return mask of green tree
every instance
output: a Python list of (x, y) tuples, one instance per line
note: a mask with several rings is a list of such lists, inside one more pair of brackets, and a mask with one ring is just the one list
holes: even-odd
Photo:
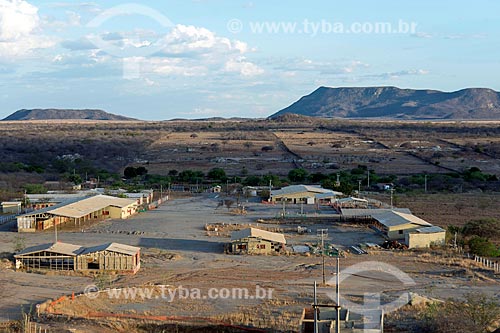
[(469, 247), (471, 253), (479, 256), (492, 257), (496, 257), (500, 256), (500, 252), (495, 245), (486, 239), (478, 236), (473, 236), (468, 242)]
[(204, 175), (205, 174), (201, 171), (185, 170), (181, 172), (180, 172), (178, 176), (179, 180), (183, 182), (187, 182), (194, 183), (203, 179)]
[(148, 172), (148, 171), (145, 167), (141, 166), (140, 166), (136, 168), (136, 174), (139, 176), (143, 176), (147, 174)]
[(207, 177), (210, 179), (214, 180), (225, 181), (227, 177), (226, 176), (226, 172), (221, 168), (213, 168), (207, 173)]
[(137, 177), (137, 171), (135, 167), (129, 166), (124, 169), (124, 177), (128, 179), (131, 179)]
[(76, 185), (78, 185), (82, 183), (83, 182), (82, 177), (78, 174), (73, 174), (68, 177), (68, 179), (71, 183), (72, 182)]
[(247, 176), (243, 182), (244, 185), (249, 186), (257, 186), (261, 183), (261, 179), (259, 176), (253, 175), (249, 175), (251, 176)]
[(462, 232), (465, 236), (473, 236), (475, 235), (486, 238), (500, 238), (500, 220), (492, 218), (486, 218), (482, 219), (478, 219), (469, 221), (464, 225)]
[(329, 177), (328, 176), (320, 172), (317, 172), (310, 175), (309, 178), (311, 182), (316, 184), (319, 183), (325, 179)]
[(294, 169), (290, 170), (288, 174), (288, 178), (293, 182), (301, 182), (305, 181), (308, 175), (307, 171), (302, 168), (297, 168), (299, 169)]
[(276, 186), (277, 187), (281, 186), (281, 181), (279, 177), (279, 176), (270, 173), (266, 175), (265, 174), (262, 178), (262, 182), (261, 180), (260, 185), (266, 186), (270, 184), (268, 183), (271, 182), (272, 186)]
[(439, 333), (463, 332), (474, 333), (479, 333), (490, 332), (497, 321), (500, 320), (500, 308), (498, 305), (498, 300), (493, 297), (489, 297), (481, 293), (470, 293), (465, 295), (465, 301), (461, 301), (449, 299), (444, 304), (434, 304), (428, 307), (426, 316), (428, 321), (429, 331)]
[(24, 186), (24, 190), (25, 188), (27, 194), (43, 194), (47, 193), (47, 189), (41, 184), (27, 184), (25, 185)]
[(141, 176), (145, 176), (148, 172), (148, 171), (145, 167), (141, 166), (137, 167), (129, 166), (124, 169), (124, 174), (125, 178), (130, 179)]

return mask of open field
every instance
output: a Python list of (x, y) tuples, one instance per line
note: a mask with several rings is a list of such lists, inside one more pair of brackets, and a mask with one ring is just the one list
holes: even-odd
[[(215, 209), (219, 200), (212, 194), (169, 201), (158, 209), (140, 214), (127, 220), (110, 220), (92, 226), (83, 231), (66, 231), (59, 233), (59, 240), (75, 244), (92, 245), (111, 241), (140, 246), (142, 250), (142, 269), (134, 276), (107, 276), (104, 285), (116, 288), (141, 287), (153, 289), (152, 297), (133, 300), (118, 297), (110, 300), (108, 294), (102, 293), (94, 300), (82, 295), (73, 301), (66, 300), (54, 305), (54, 311), (77, 317), (85, 317), (93, 313), (109, 313), (144, 316), (201, 317), (213, 320), (281, 329), (296, 329), (302, 308), (312, 302), (312, 281), (321, 281), (321, 257), (296, 255), (266, 256), (235, 256), (222, 254), (223, 243), (229, 241), (228, 237), (207, 235), (205, 223), (250, 223), (257, 225), (257, 219), (274, 217), (282, 207), (249, 202), (247, 215), (232, 215), (224, 208)], [(360, 256), (348, 254), (341, 261), (342, 268), (355, 264), (370, 261), (389, 264), (409, 275), (416, 285), (404, 285), (392, 276), (382, 272), (361, 273), (346, 279), (342, 286), (343, 295), (350, 300), (361, 297), (366, 293), (382, 293), (382, 299), (390, 298), (409, 291), (437, 298), (458, 297), (469, 291), (481, 291), (491, 296), (500, 295), (500, 283), (488, 271), (474, 267), (470, 261), (416, 251), (411, 252), (374, 251), (367, 255)], [(44, 275), (16, 272), (2, 267), (0, 276), (3, 285), (0, 306), (2, 320), (19, 318), (20, 306), (82, 292), (86, 286), (104, 282), (89, 276), (63, 276), (52, 273)], [(293, 226), (281, 225), (274, 226), (285, 230), (289, 245), (317, 243), (316, 229), (329, 228), (327, 241), (341, 248), (361, 242), (379, 242), (383, 240), (371, 230), (360, 226), (344, 226), (336, 224), (307, 225), (313, 232), (301, 236), (292, 232)], [(204, 296), (210, 288), (248, 288), (252, 293), (258, 285), (272, 292), (272, 299), (259, 300), (255, 299), (174, 299), (162, 297), (162, 288), (199, 288)], [(49, 320), (46, 324), (52, 327), (73, 327), (78, 322), (79, 332), (91, 332), (98, 327), (102, 331), (135, 331), (141, 321), (102, 318), (69, 322)], [(54, 241), (52, 231), (34, 234), (23, 234), (27, 246)], [(0, 235), (0, 252), (11, 252), (16, 234), (8, 231), (8, 226), (4, 226)], [(335, 260), (326, 258), (327, 281), (334, 277)], [(331, 301), (327, 295), (332, 289), (320, 287), (322, 301)], [(332, 213), (326, 208), (319, 213)], [(291, 211), (301, 208), (290, 206)]]
[[(395, 201), (396, 206), (409, 208), (414, 214), (433, 224), (444, 228), (450, 225), (459, 226), (463, 226), (466, 222), (476, 219), (493, 218), (500, 219), (500, 213), (499, 206), (500, 198), (500, 194), (496, 193), (492, 194), (478, 193), (419, 193), (415, 194), (396, 194)], [(374, 197), (389, 203), (390, 198), (389, 194), (370, 194)]]
[[(167, 174), (172, 168), (180, 171), (190, 168), (205, 172), (214, 167), (224, 167), (229, 175), (241, 175), (244, 167), (249, 174), (264, 174), (271, 172), (284, 176), (293, 167), (303, 167), (311, 172), (334, 172), (339, 169), (349, 169), (361, 164), (367, 165), (379, 174), (400, 174), (460, 172), (475, 165), (488, 173), (500, 175), (500, 128), (496, 122), (433, 122), (357, 121), (305, 118), (293, 119), (280, 121), (258, 120), (234, 121), (102, 122), (48, 122), (43, 121), (5, 122), (0, 123), (0, 157), (4, 163), (11, 162), (33, 163), (50, 167), (58, 157), (78, 153), (85, 160), (92, 161), (97, 167), (120, 173), (126, 165), (145, 165), (152, 173)], [(1, 180), (8, 181), (3, 175)]]

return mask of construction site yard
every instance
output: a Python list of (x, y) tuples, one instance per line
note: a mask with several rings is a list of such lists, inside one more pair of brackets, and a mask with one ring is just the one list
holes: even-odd
[[(164, 325), (174, 323), (212, 325), (242, 325), (282, 331), (297, 331), (302, 310), (313, 302), (313, 282), (319, 282), (319, 300), (324, 303), (334, 304), (336, 258), (325, 257), (325, 275), (326, 285), (322, 285), (322, 257), (313, 254), (249, 255), (228, 255), (223, 253), (224, 243), (230, 242), (229, 231), (207, 228), (211, 225), (225, 226), (231, 230), (251, 226), (284, 233), (287, 240), (287, 246), (319, 244), (318, 229), (329, 229), (324, 241), (346, 252), (351, 245), (362, 243), (382, 243), (384, 239), (366, 226), (331, 223), (314, 224), (310, 218), (302, 226), (309, 232), (297, 234), (297, 224), (274, 224), (261, 222), (273, 219), (280, 214), (283, 207), (245, 201), (246, 214), (236, 214), (224, 207), (217, 208), (221, 198), (215, 193), (170, 200), (157, 209), (142, 213), (126, 220), (106, 220), (82, 230), (71, 230), (58, 232), (58, 241), (86, 246), (115, 242), (141, 247), (141, 268), (136, 275), (103, 274), (99, 275), (87, 275), (64, 272), (45, 272), (39, 274), (15, 271), (7, 259), (2, 259), (0, 271), (0, 321), (19, 320), (23, 311), (41, 312), (40, 321), (44, 327), (56, 329), (69, 329), (73, 332), (133, 332), (154, 331), (149, 325)], [(500, 279), (491, 272), (478, 266), (473, 262), (444, 250), (392, 251), (373, 248), (365, 255), (345, 254), (340, 260), (340, 271), (355, 264), (381, 268), (353, 274), (341, 282), (341, 293), (345, 299), (355, 302), (367, 295), (379, 294), (384, 302), (409, 292), (433, 298), (461, 298), (468, 292), (479, 292), (500, 298)], [(3, 258), (7, 258), (20, 238), (28, 246), (54, 242), (54, 230), (41, 233), (17, 234), (4, 227), (0, 235), (0, 252)], [(404, 283), (390, 271), (384, 270), (387, 265), (408, 275), (414, 283)], [(308, 205), (305, 210), (310, 216), (334, 214), (328, 206), (318, 211)], [(230, 293), (235, 290), (248, 290), (245, 297), (221, 294), (226, 291)], [(291, 205), (288, 210), (299, 213), (304, 207)], [(211, 289), (216, 290), (215, 297), (209, 293)], [(43, 304), (39, 309), (35, 304)]]

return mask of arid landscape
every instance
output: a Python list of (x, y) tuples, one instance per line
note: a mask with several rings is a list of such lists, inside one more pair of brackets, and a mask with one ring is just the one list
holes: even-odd
[[(294, 225), (261, 224), (257, 220), (273, 218), (280, 208), (248, 201), (248, 214), (241, 216), (228, 213), (226, 209), (215, 210), (217, 203), (216, 194), (172, 199), (156, 210), (140, 214), (126, 221), (110, 221), (97, 224), (82, 231), (66, 231), (59, 234), (59, 240), (71, 243), (98, 244), (105, 240), (140, 246), (143, 250), (142, 269), (135, 275), (73, 275), (52, 273), (40, 274), (17, 272), (5, 267), (0, 271), (2, 284), (2, 319), (18, 318), (22, 304), (27, 312), (30, 304), (42, 304), (41, 327), (53, 330), (78, 326), (77, 332), (148, 331), (147, 325), (159, 332), (160, 326), (172, 323), (188, 325), (226, 324), (252, 326), (274, 331), (294, 331), (298, 329), (302, 309), (312, 303), (312, 282), (321, 279), (321, 257), (297, 254), (270, 256), (234, 256), (222, 254), (223, 244), (230, 239), (207, 233), (204, 226), (208, 223), (247, 224), (284, 229), (290, 245), (313, 244), (318, 242), (316, 229), (329, 227), (328, 242), (341, 249), (360, 242), (379, 242), (383, 239), (365, 226), (335, 224), (303, 224), (314, 230), (309, 234), (297, 236)], [(365, 293), (381, 292), (383, 299), (415, 293), (424, 297), (444, 299), (449, 297), (460, 298), (467, 293), (480, 291), (496, 297), (500, 295), (499, 281), (489, 271), (448, 251), (396, 251), (372, 250), (366, 255), (345, 254), (341, 261), (341, 267), (348, 267), (357, 263), (372, 261), (389, 264), (408, 274), (415, 283), (410, 288), (388, 274), (372, 272), (349, 277), (342, 285), (342, 295), (355, 301)], [(209, 288), (248, 288), (252, 293), (256, 285), (273, 291), (272, 299), (254, 300), (199, 299), (170, 297), (166, 290), (181, 288), (199, 288), (204, 296)], [(88, 285), (98, 285), (102, 288), (142, 288), (153, 291), (148, 298), (128, 299), (124, 296), (111, 298), (105, 291), (95, 295), (80, 295)], [(0, 235), (2, 253), (10, 253), (16, 236), (6, 225)], [(27, 246), (51, 241), (54, 236), (52, 230), (43, 233), (23, 235)], [(388, 316), (387, 331), (412, 332), (410, 328)], [(335, 258), (326, 258), (326, 279), (334, 282)], [(331, 303), (330, 293), (335, 289), (323, 285), (318, 293), (321, 300)], [(78, 294), (75, 299), (70, 298), (72, 293)], [(329, 214), (329, 209), (325, 208), (323, 214)]]
[(286, 2), (257, 0), (177, 1), (76, 1), (0, 0), (0, 333), (500, 333), (500, 61), (500, 19), (500, 0), (402, 1), (383, 0)]
[[(292, 168), (303, 168), (311, 173), (320, 172), (326, 174), (352, 169), (362, 165), (381, 175), (398, 175), (462, 173), (469, 168), (476, 167), (487, 174), (500, 175), (500, 128), (497, 122), (419, 122), (330, 120), (290, 115), (286, 115), (274, 120), (208, 121), (142, 122), (74, 121), (42, 121), (2, 122), (0, 141), (3, 148), (0, 152), (3, 171), (15, 171), (1, 177), (5, 188), (14, 187), (17, 178), (35, 179), (56, 178), (53, 174), (58, 172), (57, 160), (68, 158), (75, 154), (90, 171), (104, 170), (121, 174), (126, 165), (145, 166), (151, 174), (168, 175), (170, 170), (182, 171), (188, 169), (206, 172), (215, 167), (223, 168), (228, 176), (264, 175), (271, 173), (285, 177)], [(34, 168), (41, 167), (41, 172), (17, 172), (14, 163), (23, 163)], [(450, 189), (460, 191), (460, 183), (450, 184)]]
[[(294, 254), (263, 256), (233, 256), (222, 253), (230, 232), (206, 231), (206, 225), (236, 225), (230, 230), (251, 226), (284, 232), (289, 246), (318, 243), (317, 230), (328, 229), (327, 242), (344, 251), (341, 268), (369, 261), (388, 264), (408, 274), (415, 283), (410, 287), (403, 285), (387, 274), (372, 272), (350, 278), (343, 283), (342, 290), (347, 299), (358, 301), (365, 293), (382, 292), (382, 298), (390, 301), (394, 296), (416, 294), (427, 299), (461, 299), (469, 293), (480, 292), (492, 297), (500, 297), (500, 286), (497, 275), (448, 248), (400, 251), (372, 249), (365, 255), (348, 254), (349, 246), (367, 242), (381, 245), (384, 239), (366, 226), (340, 223), (333, 217), (329, 223), (302, 220), (301, 225), (311, 229), (311, 233), (297, 234), (297, 224), (275, 223), (282, 209), (281, 205), (263, 205), (258, 198), (245, 198), (245, 214), (237, 214), (219, 206), (220, 199), (240, 200), (235, 193), (239, 185), (254, 176), (271, 176), (287, 185), (290, 170), (304, 169), (310, 175), (356, 174), (357, 170), (369, 170), (373, 181), (388, 178), (398, 184), (393, 198), (395, 206), (409, 208), (412, 213), (439, 227), (462, 227), (470, 220), (487, 218), (500, 219), (498, 181), (467, 178), (469, 168), (477, 167), (485, 174), (500, 176), (500, 128), (496, 122), (397, 122), (330, 120), (287, 115), (274, 120), (140, 122), (82, 121), (30, 121), (1, 123), (2, 165), (5, 169), (1, 175), (3, 196), (19, 195), (23, 184), (61, 180), (60, 161), (75, 155), (82, 161), (76, 172), (87, 177), (122, 175), (126, 167), (145, 167), (149, 176), (168, 177), (175, 183), (174, 174), (187, 170), (200, 171), (204, 175), (214, 168), (222, 168), (228, 177), (222, 193), (172, 193), (170, 200), (159, 207), (126, 220), (110, 220), (76, 228), (61, 226), (58, 239), (63, 242), (92, 245), (110, 241), (139, 246), (142, 250), (141, 270), (135, 275), (34, 273), (15, 272), (9, 259), (21, 236), (24, 247), (49, 242), (55, 238), (53, 229), (34, 234), (17, 234), (13, 222), (2, 225), (0, 253), (4, 256), (0, 277), (4, 285), (0, 312), (3, 320), (16, 319), (37, 304), (42, 304), (43, 313), (38, 320), (40, 327), (55, 330), (78, 326), (78, 332), (156, 331), (176, 325), (200, 327), (204, 325), (250, 327), (273, 331), (298, 331), (302, 310), (312, 303), (312, 283), (321, 279), (321, 257), (316, 255)], [(203, 295), (211, 288), (254, 288), (258, 286), (274, 290), (272, 299), (231, 300), (211, 299), (171, 299), (168, 293), (185, 288), (198, 288)], [(386, 332), (417, 332), (425, 323), (411, 317), (423, 309), (409, 307), (386, 317)], [(133, 300), (122, 297), (109, 298), (105, 291), (90, 297), (82, 294), (89, 285), (120, 290), (139, 287), (151, 291), (148, 297)], [(360, 174), (360, 183), (351, 178), (353, 188), (360, 186), (362, 196), (390, 203), (390, 192), (367, 188), (365, 175)], [(319, 210), (306, 207), (306, 213), (315, 216), (334, 216), (335, 212), (327, 205)], [(331, 304), (331, 286), (320, 286), (320, 300)], [(335, 259), (326, 258), (327, 281), (335, 277)], [(428, 176), (427, 193), (415, 177)], [(287, 209), (297, 215), (305, 208), (292, 204)], [(25, 164), (22, 170), (6, 170), (16, 162)], [(137, 179), (128, 179), (122, 185), (139, 184)], [(202, 188), (218, 183), (212, 180)], [(199, 186), (208, 180), (200, 177)], [(27, 170), (27, 165), (41, 170)]]

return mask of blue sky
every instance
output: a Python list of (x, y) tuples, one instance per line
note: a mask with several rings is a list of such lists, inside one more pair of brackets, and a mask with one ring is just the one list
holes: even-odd
[(228, 0), (140, 1), (136, 2), (108, 1), (79, 2), (19, 0), (0, 0), (0, 119), (21, 108), (100, 108), (110, 112), (147, 120), (159, 120), (177, 118), (233, 117), (266, 117), (321, 86), (369, 86), (390, 85), (406, 88), (425, 88), (449, 91), (470, 87), (487, 87), (500, 91), (500, 2), (495, 0), (456, 1), (413, 1), (379, 0), (326, 1)]

